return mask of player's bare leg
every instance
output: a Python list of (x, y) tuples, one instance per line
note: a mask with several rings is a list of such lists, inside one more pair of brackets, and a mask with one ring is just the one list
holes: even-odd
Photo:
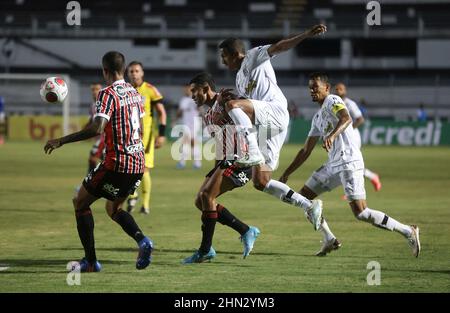
[(353, 213), (357, 219), (368, 222), (377, 227), (388, 230), (397, 232), (403, 235), (407, 240), (412, 250), (414, 256), (418, 257), (421, 249), (419, 235), (419, 229), (416, 225), (409, 226), (401, 223), (382, 212), (368, 208), (366, 201), (361, 199), (362, 200), (354, 200), (349, 203)]
[(85, 252), (85, 257), (80, 262), (80, 272), (97, 272), (101, 270), (101, 265), (98, 263), (95, 250), (94, 227), (94, 221), (90, 205), (98, 199), (98, 197), (92, 195), (87, 191), (83, 185), (81, 185), (76, 196), (72, 200), (74, 206), (78, 233)]
[[(334, 235), (331, 231), (325, 218), (322, 215), (322, 221), (320, 226), (318, 230), (322, 232), (323, 238), (323, 243), (321, 248), (316, 254), (316, 256), (324, 256), (332, 251), (341, 248), (341, 243)], [(318, 195), (313, 191), (305, 185), (304, 185), (299, 192), (303, 196), (308, 199), (311, 200), (315, 199)]]
[(281, 182), (272, 179), (272, 169), (265, 164), (261, 164), (253, 167), (252, 176), (254, 187), (259, 190), (269, 194), (285, 202), (303, 209), (305, 214), (312, 224), (315, 230), (319, 230), (322, 217), (322, 205), (321, 200), (315, 200), (311, 201), (300, 194), (295, 192), (287, 185)]
[(225, 108), (228, 114), (233, 121), (237, 128), (237, 132), (245, 138), (248, 146), (247, 151), (244, 151), (244, 155), (239, 158), (235, 163), (241, 166), (251, 166), (261, 164), (264, 160), (259, 148), (257, 140), (256, 132), (252, 131), (253, 126), (255, 123), (255, 114), (253, 105), (251, 101), (246, 99), (241, 99), (239, 100), (230, 100), (225, 104)]
[(151, 253), (153, 249), (153, 242), (147, 237), (146, 237), (138, 226), (131, 214), (123, 210), (122, 211), (122, 206), (126, 199), (127, 198), (120, 198), (114, 201), (108, 200), (105, 207), (107, 213), (111, 218), (113, 220), (122, 227), (122, 228), (129, 236), (135, 240), (139, 248), (139, 252), (136, 263), (136, 269), (143, 269), (149, 265), (151, 261)]
[(212, 243), (215, 227), (218, 217), (215, 198), (221, 193), (222, 172), (221, 172), (219, 167), (208, 180), (206, 178), (198, 194), (195, 202), (196, 206), (201, 208), (202, 214), (201, 218), (202, 222), (202, 239), (200, 247), (193, 255), (183, 260), (183, 264), (198, 263), (204, 262), (214, 258), (216, 254), (215, 250), (212, 247)]

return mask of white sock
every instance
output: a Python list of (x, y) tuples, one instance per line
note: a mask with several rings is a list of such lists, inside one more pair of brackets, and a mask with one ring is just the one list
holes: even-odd
[(407, 237), (411, 236), (411, 228), (386, 215), (386, 214), (380, 211), (369, 209), (371, 208), (365, 208), (365, 210), (356, 217), (360, 220), (372, 223), (373, 225), (384, 229), (393, 230)]
[(199, 161), (201, 164), (200, 159), (201, 161), (201, 150), (198, 143), (196, 142), (194, 145), (193, 149), (193, 153), (194, 159), (195, 160)]
[(234, 108), (227, 113), (233, 121), (236, 126), (237, 126), (238, 130), (243, 132), (248, 141), (248, 145), (249, 153), (253, 153), (259, 150), (256, 135), (256, 133), (250, 131), (252, 127), (252, 123), (250, 119), (241, 108)]
[(329, 227), (325, 219), (323, 219), (322, 222), (321, 227), (320, 225), (319, 231), (321, 231), (323, 235), (324, 242), (327, 242), (335, 239), (336, 238), (329, 228)]
[(368, 169), (366, 167), (364, 170), (364, 176), (371, 180), (377, 177), (377, 174), (376, 174)]
[(184, 162), (188, 159), (188, 155), (190, 154), (190, 148), (187, 144), (183, 144), (182, 147), (181, 155), (180, 164), (184, 164), (187, 162)]
[(305, 212), (312, 205), (311, 201), (299, 194), (293, 191), (290, 187), (283, 183), (275, 180), (270, 180), (265, 187), (263, 191), (283, 201), (294, 205), (303, 208)]

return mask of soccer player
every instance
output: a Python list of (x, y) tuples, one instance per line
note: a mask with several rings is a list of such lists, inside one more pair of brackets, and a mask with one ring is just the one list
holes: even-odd
[[(351, 99), (347, 97), (347, 92), (345, 84), (341, 83), (337, 83), (335, 87), (335, 91), (337, 95), (342, 98), (344, 102), (351, 117), (353, 122), (352, 126), (355, 131), (355, 142), (359, 149), (361, 149), (361, 137), (359, 127), (364, 124), (365, 121), (362, 113), (357, 104)], [(370, 180), (375, 190), (375, 191), (379, 191), (382, 185), (380, 180), (379, 175), (366, 168), (364, 170), (364, 176)]]
[[(286, 182), (291, 174), (306, 161), (321, 137), (323, 142), (322, 146), (328, 153), (328, 161), (314, 172), (301, 189), (301, 194), (311, 200), (326, 191), (329, 191), (342, 184), (352, 212), (358, 220), (368, 222), (380, 228), (398, 232), (406, 238), (412, 250), (414, 256), (418, 257), (420, 250), (419, 229), (416, 225), (409, 226), (401, 223), (382, 212), (372, 209), (367, 206), (364, 184), (364, 161), (359, 147), (354, 129), (351, 125), (352, 119), (344, 102), (339, 96), (330, 94), (330, 86), (327, 75), (322, 73), (314, 73), (310, 75), (309, 90), (313, 101), (319, 103), (320, 109), (313, 118), (311, 128), (304, 146), (281, 176), (280, 180)], [(325, 241), (320, 254), (324, 255), (336, 248), (336, 240), (332, 234)]]
[(103, 74), (108, 86), (100, 91), (97, 100), (97, 107), (93, 122), (81, 131), (59, 138), (48, 141), (44, 148), (45, 153), (49, 154), (55, 149), (69, 143), (88, 139), (99, 135), (105, 132), (106, 152), (105, 160), (86, 176), (74, 202), (78, 233), (85, 252), (85, 257), (80, 262), (80, 272), (97, 272), (101, 270), (101, 266), (96, 257), (94, 234), (94, 221), (90, 206), (99, 198), (107, 198), (106, 209), (109, 216), (122, 227), (125, 232), (137, 242), (139, 249), (136, 265), (136, 269), (144, 269), (150, 264), (153, 245), (152, 241), (147, 237), (143, 233), (129, 213), (120, 209), (129, 194), (133, 193), (140, 183), (144, 170), (144, 150), (142, 140), (142, 118), (145, 114), (142, 99), (138, 92), (128, 83), (124, 81), (123, 77), (125, 70), (125, 58), (120, 52), (110, 51), (103, 56), (102, 60)]
[(220, 204), (216, 200), (219, 196), (236, 188), (244, 186), (250, 179), (251, 175), (251, 167), (241, 168), (234, 165), (234, 161), (227, 158), (227, 154), (234, 155), (234, 151), (237, 150), (237, 138), (226, 127), (234, 124), (226, 113), (223, 107), (217, 103), (218, 94), (215, 91), (215, 83), (211, 76), (207, 73), (200, 73), (191, 80), (189, 85), (192, 93), (192, 98), (199, 107), (203, 105), (208, 106), (208, 110), (204, 116), (204, 121), (210, 134), (214, 137), (216, 144), (216, 160), (214, 168), (208, 173), (197, 195), (195, 202), (196, 207), (202, 212), (202, 239), (200, 247), (193, 255), (183, 260), (183, 264), (196, 263), (200, 263), (211, 259), (215, 257), (216, 253), (212, 246), (212, 242), (216, 221), (231, 228), (238, 232), (244, 247), (243, 257), (245, 258), (249, 255), (253, 248), (254, 242), (260, 233), (259, 229), (253, 226), (249, 226), (238, 219), (226, 208)]
[(184, 88), (184, 96), (180, 99), (176, 117), (189, 131), (184, 133), (183, 140), (183, 147), (180, 161), (176, 164), (178, 169), (184, 169), (186, 165), (186, 159), (191, 158), (188, 155), (189, 145), (191, 148), (191, 152), (193, 152), (193, 168), (197, 169), (201, 167), (201, 151), (199, 145), (199, 133), (201, 125), (198, 121), (199, 113), (196, 103), (192, 100), (191, 95), (190, 86), (186, 85)]
[[(252, 173), (253, 184), (256, 189), (263, 191), (285, 202), (302, 208), (316, 231), (321, 227), (322, 213), (322, 203), (319, 199), (311, 201), (294, 191), (284, 183), (272, 179), (272, 173), (277, 167), (281, 148), (286, 137), (289, 121), (289, 117), (287, 100), (277, 84), (275, 73), (270, 61), (272, 57), (294, 47), (304, 40), (325, 32), (327, 28), (323, 25), (317, 25), (302, 33), (280, 41), (274, 44), (257, 47), (246, 52), (242, 41), (235, 38), (229, 38), (220, 43), (221, 56), (223, 64), (227, 66), (230, 71), (237, 71), (236, 78), (236, 89), (241, 99), (232, 100), (224, 102), (226, 111), (237, 127), (239, 135), (244, 137), (248, 147), (241, 157), (236, 160), (236, 164), (240, 166), (253, 166)], [(252, 130), (252, 124), (258, 128), (258, 136)], [(258, 137), (261, 144), (262, 152), (258, 146)]]
[[(154, 150), (162, 147), (166, 140), (165, 134), (167, 115), (162, 101), (163, 97), (156, 87), (144, 81), (144, 71), (142, 63), (133, 60), (127, 67), (127, 72), (130, 82), (142, 96), (144, 100), (145, 115), (143, 120), (144, 128), (143, 140), (145, 152), (145, 169), (142, 181), (142, 202), (141, 213), (150, 214), (151, 179), (150, 171), (154, 166)], [(136, 191), (128, 200), (127, 212), (132, 212), (138, 200), (138, 195)], [(158, 118), (158, 124), (154, 116), (154, 111), (156, 111)], [(155, 128), (159, 124), (158, 129)]]

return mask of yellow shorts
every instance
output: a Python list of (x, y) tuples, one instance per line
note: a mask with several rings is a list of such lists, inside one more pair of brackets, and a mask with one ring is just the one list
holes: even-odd
[(151, 131), (145, 134), (144, 133), (143, 140), (145, 152), (145, 167), (148, 168), (153, 168), (154, 166), (154, 153), (155, 147), (156, 131), (152, 128)]

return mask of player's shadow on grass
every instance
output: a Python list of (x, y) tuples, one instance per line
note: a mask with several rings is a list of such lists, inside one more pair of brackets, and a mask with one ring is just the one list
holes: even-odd
[[(13, 273), (17, 274), (42, 273), (61, 273), (68, 272), (66, 268), (68, 262), (78, 260), (76, 259), (71, 260), (69, 259), (55, 259), (51, 260), (45, 259), (0, 259), (0, 265), (6, 267), (10, 268), (4, 271), (0, 271), (0, 275)], [(117, 265), (125, 264), (129, 263), (125, 261), (101, 260), (102, 264), (107, 265), (105, 264)], [(55, 268), (55, 270), (40, 270), (43, 268), (47, 268), (49, 267)], [(20, 270), (20, 268), (33, 268), (36, 270)]]
[[(196, 250), (194, 249), (155, 249), (156, 252), (169, 253), (184, 253), (191, 254)], [(273, 252), (259, 252), (253, 251), (252, 250), (251, 255), (255, 255), (274, 256), (299, 256), (296, 254), (292, 254)], [(227, 255), (231, 255), (242, 256), (242, 251), (232, 251), (216, 250), (217, 254)]]
[[(137, 252), (139, 248), (135, 247), (127, 247), (105, 248), (100, 247), (96, 248), (97, 251), (120, 252)], [(175, 253), (192, 254), (195, 250), (195, 248), (191, 249), (161, 249), (155, 248), (153, 252), (160, 253)], [(293, 254), (273, 252), (258, 252), (254, 251), (250, 253), (253, 255), (272, 256), (302, 256), (298, 254)], [(61, 247), (59, 248), (46, 248), (46, 250), (55, 250), (66, 251), (77, 250), (81, 251), (84, 249), (80, 247)], [(218, 254), (229, 255), (233, 255), (242, 256), (242, 251), (228, 251), (218, 250), (216, 251)]]

